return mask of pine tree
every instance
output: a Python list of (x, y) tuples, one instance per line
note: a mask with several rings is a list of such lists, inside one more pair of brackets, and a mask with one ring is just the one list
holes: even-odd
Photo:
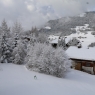
[(3, 20), (1, 28), (1, 37), (2, 35), (1, 40), (1, 63), (7, 63), (11, 62), (11, 54), (12, 50), (11, 47), (8, 42), (8, 38), (10, 37), (10, 31), (5, 20)]
[(7, 21), (6, 23), (5, 18), (2, 22), (1, 29), (1, 34), (5, 34), (7, 39), (8, 38), (10, 37), (10, 28), (8, 28)]
[(13, 55), (13, 63), (18, 64), (23, 64), (24, 63), (25, 55), (26, 57), (26, 52), (25, 45), (21, 42), (23, 41), (19, 40), (17, 41), (17, 45), (13, 50), (12, 57)]
[(23, 30), (23, 29), (20, 23), (16, 21), (13, 26), (12, 29), (13, 42), (13, 49), (18, 46), (17, 45), (18, 40), (22, 39), (21, 38), (21, 34)]

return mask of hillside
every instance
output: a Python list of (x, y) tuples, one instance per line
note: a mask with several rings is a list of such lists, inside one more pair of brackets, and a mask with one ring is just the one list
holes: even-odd
[[(95, 95), (95, 77), (94, 75), (90, 75), (86, 73), (74, 70), (72, 70), (68, 71), (64, 77), (65, 78), (57, 78), (52, 76), (41, 74), (35, 72), (29, 71), (26, 69), (24, 65), (20, 65), (8, 64), (0, 64), (0, 95)], [(34, 79), (35, 74), (37, 77), (37, 79)]]
[[(65, 17), (54, 20), (52, 20), (48, 21), (45, 25), (45, 27), (50, 27), (50, 29), (43, 28), (43, 30), (43, 31), (47, 33), (47, 32), (54, 33), (62, 32), (64, 36), (65, 35), (72, 33), (71, 32), (71, 28), (75, 28), (77, 26), (83, 26), (85, 24), (89, 24), (90, 26), (90, 28), (95, 27), (95, 23), (94, 25), (95, 21), (95, 12), (93, 11), (91, 12), (86, 12), (83, 14), (77, 16), (71, 17)], [(42, 30), (42, 29), (40, 30), (41, 32)]]

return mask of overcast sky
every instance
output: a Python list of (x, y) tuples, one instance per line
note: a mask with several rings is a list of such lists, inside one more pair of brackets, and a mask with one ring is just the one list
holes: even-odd
[(46, 22), (51, 19), (54, 19), (66, 16), (70, 16), (77, 15), (86, 11), (94, 11), (95, 9), (95, 0), (0, 0), (0, 23), (3, 19), (7, 19), (5, 20), (10, 24), (8, 25), (12, 25), (13, 22), (17, 21), (17, 20), (21, 22), (23, 27), (26, 29), (30, 29), (33, 26), (40, 26), (44, 24)]

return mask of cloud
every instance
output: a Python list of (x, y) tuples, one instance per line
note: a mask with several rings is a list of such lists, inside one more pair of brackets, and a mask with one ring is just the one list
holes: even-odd
[(1, 3), (5, 6), (12, 6), (13, 4), (13, 0), (1, 0), (0, 3)]
[(72, 16), (77, 15), (86, 11), (91, 11), (95, 10), (95, 0), (0, 0), (0, 21), (1, 21), (5, 18), (11, 26), (13, 23), (11, 22), (16, 22), (14, 21), (19, 20), (22, 24), (25, 29), (29, 29), (33, 26), (40, 26), (44, 24), (46, 22), (51, 19), (55, 19), (66, 16)]
[(27, 5), (27, 9), (30, 11), (33, 11), (34, 10), (34, 6), (32, 5)]

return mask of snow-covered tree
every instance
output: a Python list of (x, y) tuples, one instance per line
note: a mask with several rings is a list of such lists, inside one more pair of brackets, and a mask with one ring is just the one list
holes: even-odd
[(28, 32), (31, 32), (29, 33), (33, 35), (31, 36), (35, 35), (35, 37), (38, 37), (39, 35), (39, 33), (36, 27), (32, 27), (32, 29)]
[(8, 43), (10, 35), (10, 29), (9, 29), (5, 20), (3, 20), (1, 27), (0, 31), (1, 29), (0, 33), (1, 31), (0, 36), (1, 36), (0, 38), (1, 42), (0, 40), (1, 49), (0, 53), (1, 51), (1, 61), (0, 59), (1, 63), (7, 63), (11, 62), (11, 54), (12, 50), (10, 44)]
[(23, 33), (23, 29), (21, 24), (20, 23), (16, 21), (13, 26), (12, 29), (12, 33), (11, 34), (13, 41), (14, 47), (16, 45), (17, 41), (17, 40), (21, 39), (21, 35), (22, 37), (21, 33)]
[(0, 35), (5, 34), (6, 38), (9, 38), (10, 36), (10, 28), (8, 26), (6, 20), (5, 22), (5, 18), (2, 22), (1, 27), (0, 31), (1, 29), (0, 33), (1, 32), (0, 34), (2, 34)]
[(94, 42), (89, 45), (87, 46), (90, 47), (95, 47), (95, 42)]
[(47, 36), (44, 34), (40, 33), (37, 39), (37, 42), (44, 43), (48, 42), (47, 41)]
[(66, 71), (67, 71), (70, 66), (71, 62), (69, 60), (67, 56), (62, 48), (53, 49), (55, 48), (53, 48), (49, 45), (38, 43), (33, 46), (30, 46), (30, 49), (27, 55), (27, 67), (32, 70), (39, 72), (48, 74), (53, 75), (58, 77), (62, 77)]
[(12, 50), (10, 46), (7, 42), (5, 34), (3, 35), (2, 36), (1, 49), (1, 63), (10, 63), (12, 61), (11, 58), (11, 54)]
[(73, 38), (65, 45), (70, 46), (77, 46), (80, 42), (78, 39), (74, 38)]
[(13, 50), (12, 57), (13, 55), (13, 63), (18, 64), (23, 64), (24, 62), (25, 57), (26, 55), (26, 51), (25, 46), (20, 39), (19, 41), (18, 39), (17, 45)]
[(93, 35), (95, 35), (95, 31), (94, 31), (90, 33)]
[(20, 34), (23, 30), (21, 23), (20, 23), (17, 21), (16, 21), (13, 26), (12, 29), (12, 33), (14, 33), (15, 35), (15, 33), (19, 35), (20, 35)]

